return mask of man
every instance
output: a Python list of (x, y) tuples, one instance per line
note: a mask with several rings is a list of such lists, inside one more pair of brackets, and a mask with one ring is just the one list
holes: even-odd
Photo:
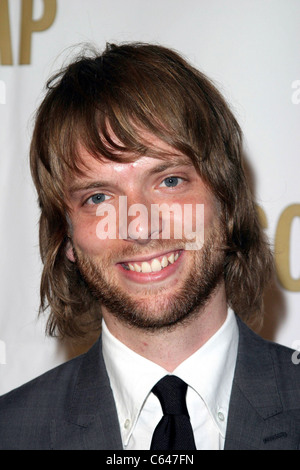
[(49, 309), (48, 333), (75, 338), (103, 329), (92, 350), (0, 398), (0, 447), (4, 449), (108, 449), (112, 450), (275, 449), (298, 449), (300, 439), (300, 369), (291, 361), (292, 351), (257, 337), (243, 322), (261, 318), (263, 292), (272, 272), (272, 258), (258, 221), (255, 205), (243, 171), (241, 131), (225, 101), (209, 80), (173, 51), (157, 45), (135, 44), (107, 45), (103, 54), (79, 57), (49, 82), (46, 96), (38, 110), (31, 148), (31, 167), (41, 206), (40, 235), (41, 254), (44, 265), (41, 283), (41, 310)]

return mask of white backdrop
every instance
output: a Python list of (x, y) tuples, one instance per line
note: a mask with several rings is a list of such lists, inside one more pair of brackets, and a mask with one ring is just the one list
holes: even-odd
[(43, 0), (0, 0), (0, 248), (0, 395), (77, 354), (79, 349), (45, 337), (44, 331), (45, 319), (38, 319), (40, 266), (37, 230), (38, 214), (35, 191), (30, 178), (28, 163), (28, 150), (32, 128), (33, 113), (40, 101), (45, 81), (71, 55), (70, 45), (90, 42), (102, 49), (106, 42), (137, 41), (156, 42), (176, 49), (214, 80), (230, 103), (244, 131), (246, 155), (266, 230), (276, 250), (277, 281), (267, 296), (267, 314), (262, 336), (288, 346), (300, 347), (300, 174), (299, 152), (300, 146), (300, 0)]

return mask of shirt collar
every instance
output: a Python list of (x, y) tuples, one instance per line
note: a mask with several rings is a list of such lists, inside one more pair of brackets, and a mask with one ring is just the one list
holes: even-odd
[[(176, 368), (173, 374), (178, 376), (197, 392), (205, 403), (212, 418), (219, 429), (221, 435), (225, 438), (230, 397), (237, 354), (238, 340), (238, 327), (234, 313), (229, 309), (226, 321), (216, 333), (196, 352)], [(103, 319), (102, 332), (103, 355), (115, 401), (120, 424), (123, 443), (127, 444), (129, 440), (143, 406), (154, 385), (163, 377), (169, 374), (165, 369), (134, 352), (118, 340), (111, 334)]]
[(102, 345), (103, 355), (116, 405), (119, 420), (120, 424), (123, 443), (127, 445), (141, 410), (154, 385), (163, 377), (169, 373), (165, 369), (139, 355), (130, 349), (118, 340), (111, 334), (103, 319), (102, 326)]
[[(174, 370), (173, 374), (178, 376), (194, 389), (203, 400), (222, 437), (225, 438), (232, 385), (236, 363), (239, 337), (239, 331), (235, 315), (231, 309), (229, 309), (226, 321), (216, 333), (196, 352)], [(194, 373), (197, 369), (198, 373)]]

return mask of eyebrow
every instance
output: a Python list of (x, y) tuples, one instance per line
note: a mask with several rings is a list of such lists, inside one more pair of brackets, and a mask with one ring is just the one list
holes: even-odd
[(70, 187), (69, 190), (70, 193), (74, 193), (86, 190), (94, 189), (98, 189), (102, 187), (106, 187), (111, 185), (111, 181), (100, 180), (98, 181), (93, 181), (91, 182), (83, 180), (83, 181), (74, 182)]
[[(69, 189), (69, 193), (71, 194), (82, 191), (93, 189), (99, 189), (105, 187), (111, 186), (112, 182), (107, 180), (96, 180), (98, 181), (81, 180), (77, 181), (75, 180), (71, 185)], [(151, 169), (147, 172), (149, 176), (161, 173), (169, 169), (175, 169), (183, 166), (194, 167), (193, 163), (185, 157), (182, 157), (177, 159), (177, 160), (173, 162), (167, 161), (158, 165)]]
[(188, 167), (194, 166), (191, 160), (187, 160), (187, 158), (186, 157), (182, 157), (175, 160), (177, 161), (171, 162), (166, 162), (159, 165), (151, 169), (149, 172), (150, 175), (160, 173), (168, 169), (177, 168), (183, 166), (190, 166)]

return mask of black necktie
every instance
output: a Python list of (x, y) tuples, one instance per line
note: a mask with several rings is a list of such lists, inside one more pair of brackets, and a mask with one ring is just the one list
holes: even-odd
[(176, 376), (166, 376), (153, 387), (152, 391), (160, 401), (164, 415), (156, 428), (152, 437), (151, 450), (196, 450), (193, 432), (186, 404), (186, 400), (187, 384)]

